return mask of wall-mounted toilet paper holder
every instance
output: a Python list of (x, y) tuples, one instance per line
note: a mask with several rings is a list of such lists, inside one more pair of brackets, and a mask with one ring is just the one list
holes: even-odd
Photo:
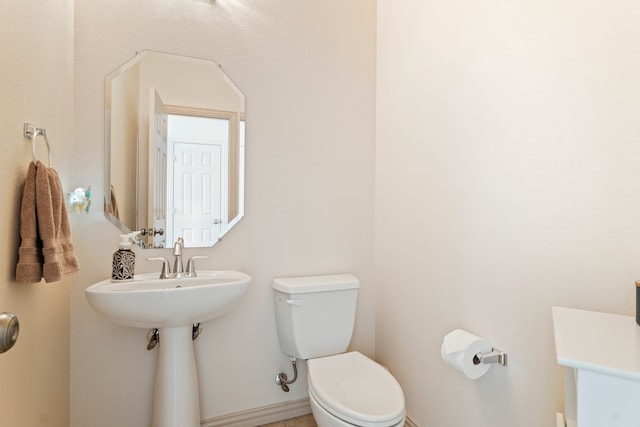
[(504, 366), (507, 364), (507, 353), (495, 348), (493, 348), (491, 352), (487, 353), (478, 353), (474, 356), (473, 361), (474, 365), (485, 364), (493, 364), (498, 363)]

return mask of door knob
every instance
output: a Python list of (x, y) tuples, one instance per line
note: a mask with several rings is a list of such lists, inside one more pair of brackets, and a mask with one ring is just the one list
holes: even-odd
[(0, 314), (0, 353), (6, 352), (13, 347), (18, 338), (19, 332), (19, 323), (17, 317), (12, 313), (5, 312)]

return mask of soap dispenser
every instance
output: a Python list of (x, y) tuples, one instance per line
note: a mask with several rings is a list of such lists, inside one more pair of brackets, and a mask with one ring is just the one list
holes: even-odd
[(135, 253), (131, 250), (131, 246), (129, 236), (124, 234), (120, 236), (120, 240), (119, 249), (113, 253), (112, 274), (112, 280), (126, 280), (133, 279), (135, 266)]

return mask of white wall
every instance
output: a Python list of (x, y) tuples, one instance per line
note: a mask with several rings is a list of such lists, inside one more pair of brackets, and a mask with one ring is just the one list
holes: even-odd
[[(60, 175), (64, 188), (68, 188), (71, 172), (72, 126), (73, 0), (55, 1), (35, 0), (27, 2), (1, 2), (0, 7), (0, 138), (3, 144), (0, 159), (0, 181), (3, 186), (0, 198), (0, 312), (8, 311), (17, 314), (20, 324), (20, 334), (17, 342), (11, 350), (0, 355), (0, 423), (4, 426), (69, 426), (69, 293), (71, 280), (67, 278), (56, 283), (18, 284), (14, 281), (20, 241), (19, 232), (19, 215), (23, 181), (31, 158), (31, 145), (23, 136), (23, 123), (28, 122), (47, 129), (53, 152), (54, 165)], [(37, 156), (46, 163), (47, 157), (44, 140), (39, 137)]]
[[(633, 312), (633, 282), (640, 274), (637, 268), (640, 207), (638, 154), (638, 5), (562, 1), (521, 4), (378, 0), (378, 96), (375, 247), (377, 295), (376, 356), (396, 374), (405, 389), (409, 414), (421, 426), (549, 425), (562, 404), (562, 373), (555, 363), (549, 307), (555, 304), (628, 314)], [(286, 396), (271, 383), (276, 372), (290, 367), (276, 342), (269, 282), (275, 276), (352, 270), (364, 280), (354, 347), (373, 355), (373, 137), (375, 11), (369, 2), (243, 4), (219, 1), (183, 4), (146, 0), (142, 2), (76, 2), (75, 84), (72, 88), (73, 2), (2, 4), (0, 127), (5, 142), (1, 168), (6, 190), (0, 198), (4, 233), (0, 269), (4, 276), (0, 310), (13, 310), (21, 318), (22, 332), (16, 348), (0, 356), (3, 420), (13, 425), (68, 425), (69, 279), (56, 284), (17, 286), (13, 277), (19, 241), (17, 226), (20, 188), (30, 156), (20, 128), (25, 120), (47, 127), (65, 188), (93, 184), (95, 214), (71, 219), (82, 270), (74, 279), (71, 297), (71, 425), (148, 425), (155, 353), (144, 350), (144, 332), (108, 324), (89, 309), (82, 292), (91, 283), (108, 276), (118, 232), (101, 218), (103, 77), (143, 47), (206, 57), (219, 61), (248, 97), (248, 138), (247, 216), (219, 245), (203, 252), (212, 256), (202, 268), (236, 268), (252, 274), (255, 284), (239, 310), (207, 326), (196, 344), (202, 376), (204, 418), (304, 396), (304, 379)], [(510, 353), (509, 367), (497, 367), (476, 383), (465, 379), (438, 360), (442, 336), (458, 326), (483, 335)], [(139, 271), (152, 271), (142, 258), (161, 252), (138, 252)], [(75, 126), (72, 134), (72, 89), (75, 93)], [(74, 179), (70, 178), (72, 136)]]
[[(634, 280), (640, 278), (640, 167), (640, 79), (639, 5), (633, 2), (582, 2), (567, 0), (532, 2), (410, 0), (402, 2), (378, 0), (378, 28), (375, 256), (376, 298), (376, 356), (397, 375), (406, 393), (408, 413), (420, 426), (553, 426), (554, 412), (562, 409), (562, 373), (555, 363), (550, 306), (559, 305), (632, 315), (634, 308)], [(439, 360), (442, 337), (454, 328), (464, 328), (486, 338), (509, 353), (509, 366), (495, 367), (479, 381), (468, 380)]]
[[(301, 365), (300, 379), (286, 395), (272, 381), (283, 368), (291, 372), (290, 360), (278, 348), (270, 280), (277, 276), (353, 271), (362, 282), (353, 347), (373, 356), (373, 204), (375, 108), (375, 3), (365, 0), (344, 2), (230, 1), (105, 0), (75, 3), (75, 92), (74, 179), (80, 185), (93, 184), (96, 212), (101, 207), (103, 176), (103, 97), (104, 77), (142, 48), (207, 58), (218, 62), (247, 97), (247, 142), (246, 217), (213, 248), (188, 250), (186, 255), (203, 254), (211, 256), (199, 268), (227, 268), (245, 271), (253, 277), (252, 287), (241, 305), (227, 316), (204, 325), (204, 332), (195, 344), (201, 378), (202, 416), (208, 418), (306, 396), (305, 364)], [(110, 274), (111, 253), (117, 246), (119, 232), (97, 212), (86, 217), (74, 217), (74, 236), (84, 269), (73, 282), (71, 337), (71, 414), (73, 426), (149, 426), (154, 367), (158, 352), (145, 351), (145, 331), (114, 326), (97, 316), (87, 304), (83, 289)], [(158, 270), (143, 259), (169, 251), (137, 251), (139, 273)]]

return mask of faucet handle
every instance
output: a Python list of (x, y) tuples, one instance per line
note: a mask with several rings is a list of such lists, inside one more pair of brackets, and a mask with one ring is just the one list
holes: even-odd
[(169, 263), (167, 259), (163, 257), (153, 257), (149, 258), (146, 258), (147, 261), (162, 261), (163, 263), (161, 272), (159, 278), (162, 279), (166, 279), (171, 273), (171, 271)]
[(192, 256), (188, 261), (186, 269), (186, 273), (187, 277), (197, 277), (197, 275), (195, 269), (195, 259), (205, 259), (209, 257), (207, 256)]

